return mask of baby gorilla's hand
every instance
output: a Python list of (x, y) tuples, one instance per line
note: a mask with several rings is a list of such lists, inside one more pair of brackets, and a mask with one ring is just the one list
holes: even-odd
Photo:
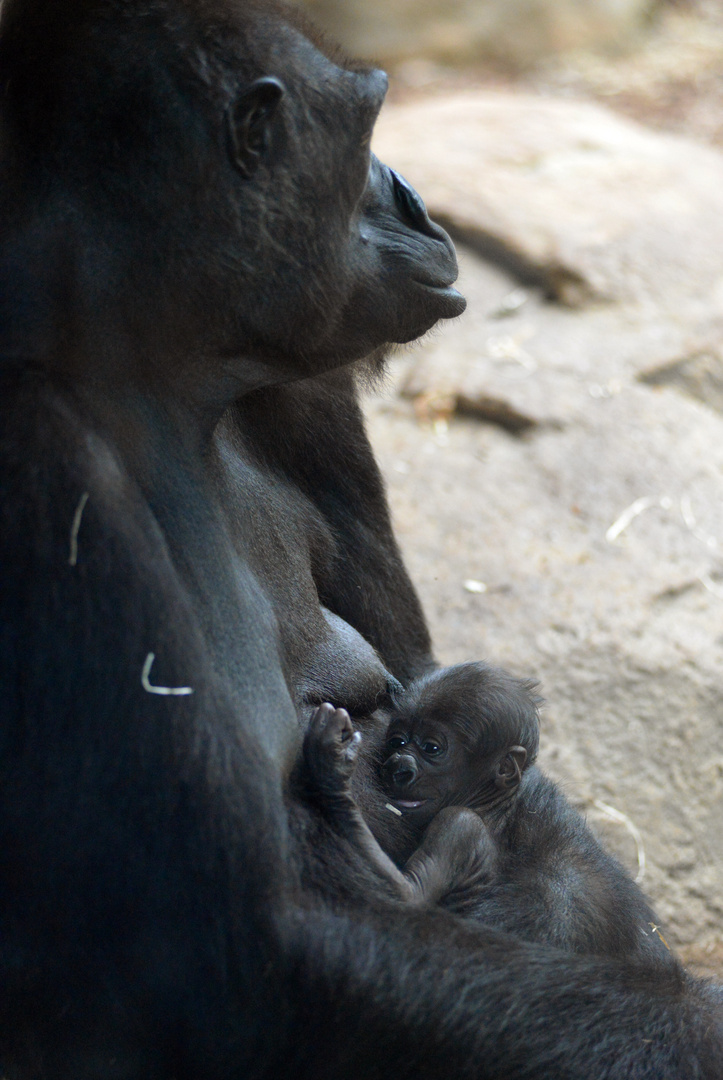
[(337, 709), (328, 702), (318, 707), (312, 717), (304, 739), (303, 750), (304, 761), (314, 784), (322, 791), (329, 794), (336, 794), (349, 791), (351, 778), (354, 771), (362, 737), (360, 732), (355, 730), (348, 712), (344, 709)]

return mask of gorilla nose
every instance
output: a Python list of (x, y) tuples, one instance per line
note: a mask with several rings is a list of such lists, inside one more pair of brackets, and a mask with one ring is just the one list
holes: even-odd
[(417, 230), (435, 239), (446, 241), (446, 233), (429, 218), (424, 202), (412, 186), (398, 173), (393, 169), (388, 167), (392, 182), (395, 204), (407, 223)]
[(414, 758), (408, 754), (394, 753), (385, 763), (383, 769), (388, 781), (398, 788), (410, 786), (417, 779), (418, 771)]
[(402, 767), (392, 772), (393, 780), (396, 787), (405, 787), (410, 785), (416, 776), (414, 770), (408, 767)]

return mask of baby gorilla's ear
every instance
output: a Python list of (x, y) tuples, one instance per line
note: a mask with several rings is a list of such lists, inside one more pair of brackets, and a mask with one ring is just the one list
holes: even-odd
[(510, 792), (519, 785), (527, 759), (527, 752), (525, 748), (520, 746), (511, 746), (507, 751), (505, 755), (500, 759), (495, 767), (495, 784), (499, 789)]

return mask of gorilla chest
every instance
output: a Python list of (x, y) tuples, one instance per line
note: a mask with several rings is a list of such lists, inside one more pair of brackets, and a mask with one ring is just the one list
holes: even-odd
[(248, 460), (236, 452), (221, 473), (226, 530), (233, 546), (235, 563), (253, 575), (255, 587), (266, 606), (268, 632), (273, 634), (281, 667), (300, 719), (305, 724), (314, 706), (327, 699), (358, 712), (372, 712), (378, 695), (386, 690), (389, 676), (372, 647), (345, 621), (320, 606), (319, 590), (330, 577), (337, 553), (331, 529), (315, 506), (294, 484), (271, 469)]

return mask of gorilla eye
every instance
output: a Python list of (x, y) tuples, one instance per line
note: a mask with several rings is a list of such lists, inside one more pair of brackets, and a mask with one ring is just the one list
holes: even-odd
[(422, 751), (428, 756), (436, 756), (442, 752), (442, 747), (434, 741), (427, 741), (422, 744)]
[(387, 742), (388, 747), (393, 750), (399, 749), (406, 745), (407, 740), (400, 736), (392, 736)]

